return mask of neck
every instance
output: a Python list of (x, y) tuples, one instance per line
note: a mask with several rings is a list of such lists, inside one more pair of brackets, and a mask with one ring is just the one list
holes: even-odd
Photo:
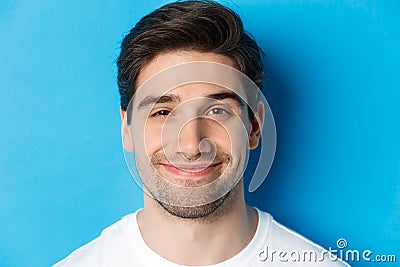
[(184, 265), (211, 265), (229, 259), (241, 251), (250, 241), (254, 235), (256, 230), (258, 220), (256, 211), (245, 204), (243, 190), (242, 180), (227, 196), (223, 203), (211, 214), (203, 218), (195, 219), (183, 219), (172, 215), (163, 208), (152, 198), (146, 194), (144, 200), (144, 209), (138, 213), (138, 223), (143, 238), (147, 245), (155, 252), (170, 261)]

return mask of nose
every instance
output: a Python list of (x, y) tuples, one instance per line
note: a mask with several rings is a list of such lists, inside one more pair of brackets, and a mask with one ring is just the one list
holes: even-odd
[(198, 159), (201, 155), (201, 153), (209, 153), (211, 149), (210, 146), (205, 144), (204, 139), (207, 138), (207, 128), (205, 124), (201, 118), (196, 118), (191, 120), (184, 125), (179, 133), (178, 142), (178, 149), (180, 153), (188, 159)]

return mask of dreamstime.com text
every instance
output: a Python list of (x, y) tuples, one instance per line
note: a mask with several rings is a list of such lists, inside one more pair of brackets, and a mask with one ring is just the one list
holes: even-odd
[(312, 262), (333, 261), (337, 261), (339, 260), (347, 262), (381, 262), (383, 263), (396, 262), (396, 255), (392, 254), (375, 254), (370, 250), (347, 249), (348, 245), (346, 239), (340, 238), (336, 242), (337, 248), (335, 249), (329, 246), (329, 249), (313, 250), (314, 249), (300, 251), (296, 250), (276, 250), (270, 249), (267, 245), (258, 255), (258, 260), (265, 262)]

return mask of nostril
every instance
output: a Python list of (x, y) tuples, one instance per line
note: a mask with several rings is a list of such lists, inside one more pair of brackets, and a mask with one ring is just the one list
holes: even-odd
[(185, 160), (190, 161), (195, 161), (201, 158), (201, 153), (198, 153), (194, 155), (186, 154), (188, 153), (181, 152), (181, 154)]
[(216, 146), (213, 140), (209, 138), (204, 138), (200, 141), (199, 146), (200, 153), (210, 153), (214, 151), (215, 151)]

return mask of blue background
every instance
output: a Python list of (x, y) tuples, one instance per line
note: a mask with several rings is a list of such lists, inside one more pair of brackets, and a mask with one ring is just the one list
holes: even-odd
[[(272, 170), (261, 188), (247, 197), (250, 203), (270, 212), (277, 220), (327, 248), (336, 248), (337, 238), (347, 238), (349, 249), (370, 250), (375, 254), (395, 254), (400, 262), (400, 52), (399, 1), (307, 1), (251, 1), (234, 0), (223, 2), (241, 14), (247, 30), (252, 33), (266, 53), (267, 78), (265, 92), (275, 116), (278, 135), (277, 153)], [(142, 206), (142, 192), (131, 178), (124, 161), (120, 136), (119, 98), (117, 89), (115, 61), (122, 38), (139, 19), (167, 1), (118, 1), (44, 1), (0, 1), (0, 266), (48, 266), (63, 258), (73, 250), (99, 235), (102, 229)], [(361, 262), (352, 266), (392, 266), (396, 264), (376, 264)]]

